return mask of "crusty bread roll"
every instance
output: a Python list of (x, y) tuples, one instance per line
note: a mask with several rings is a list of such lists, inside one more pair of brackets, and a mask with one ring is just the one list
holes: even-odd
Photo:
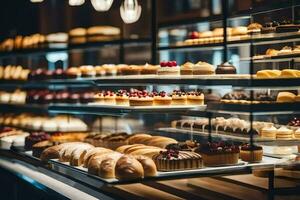
[(159, 153), (159, 152), (163, 150), (164, 149), (156, 148), (157, 149), (151, 148), (152, 149), (145, 148), (147, 149), (139, 149), (130, 153), (132, 155), (141, 155), (151, 158), (155, 155)]
[(102, 161), (108, 158), (111, 158), (115, 156), (120, 155), (120, 153), (116, 152), (109, 152), (107, 153), (106, 153), (99, 155), (94, 156), (89, 160), (88, 165), (88, 173), (95, 175), (98, 175), (99, 174)]
[(70, 161), (70, 165), (75, 166), (81, 166), (83, 163), (83, 159), (88, 150), (90, 150), (94, 148), (92, 145), (88, 146), (87, 144), (86, 146), (82, 146), (76, 149), (72, 152)]
[(135, 151), (143, 149), (159, 149), (161, 148), (151, 146), (147, 146), (143, 145), (144, 146), (137, 146), (129, 148), (123, 153), (128, 154), (129, 154)]
[(67, 146), (76, 144), (79, 142), (74, 142), (70, 143), (66, 143), (50, 147), (46, 149), (42, 152), (41, 157), (40, 157), (42, 161), (47, 161), (51, 159), (58, 159), (60, 157), (60, 153), (61, 149), (65, 148)]
[(155, 136), (150, 139), (146, 141), (146, 145), (152, 146), (156, 146), (161, 148), (165, 148), (168, 144), (176, 143), (178, 142), (174, 139), (166, 137), (160, 136)]
[(144, 172), (144, 177), (153, 177), (157, 175), (157, 169), (155, 164), (153, 160), (145, 156), (144, 156), (138, 155), (140, 156), (134, 156), (135, 160), (136, 159), (142, 164)]
[(296, 95), (290, 92), (279, 92), (277, 98), (277, 100), (276, 101), (281, 103), (288, 102), (294, 102), (295, 100)]
[(0, 66), (0, 79), (3, 79), (4, 73), (4, 67), (2, 66)]
[(114, 154), (110, 156), (108, 156), (110, 157), (105, 159), (101, 162), (100, 166), (99, 173), (98, 175), (103, 178), (109, 179), (110, 178), (115, 178), (115, 167), (117, 162), (123, 154)]
[(79, 144), (74, 144), (69, 146), (65, 146), (64, 148), (60, 150), (60, 156), (59, 161), (64, 162), (70, 162), (72, 153), (73, 153), (73, 151), (77, 150), (75, 149), (90, 147), (94, 147), (90, 144), (86, 143), (77, 143)]
[(131, 144), (143, 144), (142, 142), (146, 139), (151, 138), (152, 136), (148, 134), (137, 134), (132, 136), (128, 139), (128, 143)]
[(84, 155), (83, 162), (84, 167), (86, 167), (87, 169), (88, 165), (88, 164), (91, 158), (96, 155), (99, 155), (111, 152), (113, 152), (112, 150), (100, 147), (98, 147), (88, 150), (86, 154)]
[(129, 180), (143, 178), (144, 176), (144, 172), (142, 164), (136, 159), (134, 157), (126, 155), (124, 155), (117, 161), (115, 169), (115, 174), (117, 179), (122, 180)]
[(135, 144), (133, 145), (124, 145), (117, 148), (116, 151), (121, 153), (125, 153), (127, 150), (128, 149), (132, 147), (139, 146), (146, 146), (142, 144)]

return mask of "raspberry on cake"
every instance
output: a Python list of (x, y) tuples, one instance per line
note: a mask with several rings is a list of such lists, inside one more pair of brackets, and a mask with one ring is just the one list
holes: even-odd
[(115, 93), (110, 91), (106, 91), (104, 94), (104, 104), (109, 105), (114, 105), (116, 104), (116, 100), (115, 97), (116, 97)]
[(180, 75), (180, 67), (178, 66), (176, 61), (172, 61), (164, 62), (164, 61), (160, 63), (160, 68), (158, 70), (158, 75)]
[(153, 104), (153, 96), (152, 94), (147, 92), (148, 91), (134, 91), (130, 93), (129, 98), (129, 102), (130, 106), (152, 106)]
[(125, 90), (118, 90), (118, 93), (117, 91), (115, 99), (116, 101), (116, 105), (122, 105), (129, 106), (129, 93)]
[(241, 160), (248, 162), (260, 162), (262, 160), (263, 154), (263, 148), (261, 146), (257, 146), (248, 144), (245, 144), (241, 146), (240, 155)]
[(154, 105), (171, 105), (172, 101), (172, 97), (169, 96), (166, 92), (162, 91), (163, 92), (155, 93), (154, 94), (154, 99), (153, 97), (154, 101)]
[(172, 105), (186, 105), (187, 103), (187, 97), (185, 92), (182, 92), (178, 90), (174, 90), (171, 96), (172, 96)]

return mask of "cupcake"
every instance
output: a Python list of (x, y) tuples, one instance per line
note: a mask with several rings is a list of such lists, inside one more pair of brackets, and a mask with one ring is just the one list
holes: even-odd
[(118, 92), (116, 94), (116, 99), (115, 97), (116, 103), (116, 105), (122, 105), (129, 106), (129, 95), (127, 91), (125, 90), (118, 90)]
[(190, 62), (186, 62), (185, 64), (181, 65), (180, 70), (180, 74), (183, 75), (193, 75), (193, 70), (194, 64)]
[(216, 74), (236, 74), (237, 72), (236, 73), (236, 68), (232, 65), (230, 63), (226, 62), (227, 63), (224, 63), (220, 65), (219, 64), (216, 70)]
[(97, 78), (98, 77), (105, 76), (106, 74), (106, 70), (101, 66), (96, 66), (95, 69)]
[(180, 67), (178, 66), (176, 61), (170, 61), (166, 62), (161, 62), (160, 64), (160, 68), (158, 70), (158, 75), (180, 75)]
[(109, 91), (105, 91), (104, 96), (103, 103), (106, 105), (116, 105), (116, 101), (115, 98), (116, 96), (114, 92)]
[(260, 146), (256, 146), (248, 144), (246, 144), (241, 146), (240, 155), (241, 160), (248, 162), (258, 162), (262, 161), (263, 153), (263, 148)]
[(204, 94), (200, 92), (188, 92), (187, 95), (187, 104), (190, 105), (204, 105)]
[(154, 105), (159, 106), (167, 106), (172, 104), (172, 97), (169, 96), (166, 92), (162, 91), (163, 92), (155, 93), (154, 92), (153, 103)]
[(81, 77), (81, 70), (76, 67), (72, 67), (67, 69), (66, 74), (67, 78), (72, 79), (73, 79)]
[(193, 75), (210, 75), (215, 74), (215, 71), (213, 66), (208, 63), (199, 61), (199, 62), (194, 65), (193, 71)]
[(187, 103), (187, 97), (185, 92), (182, 92), (178, 90), (174, 90), (172, 94), (171, 93), (172, 101), (172, 105), (186, 105)]
[(88, 65), (86, 66), (81, 66), (80, 68), (82, 75), (82, 77), (94, 77), (96, 74), (96, 72), (93, 66)]
[(153, 104), (153, 98), (152, 94), (150, 94), (146, 91), (135, 91), (130, 93), (129, 100), (130, 106), (152, 106)]
[(145, 65), (141, 67), (141, 74), (144, 75), (157, 75), (157, 74), (159, 67), (160, 66), (155, 65), (151, 65), (147, 63), (146, 65), (145, 63)]
[(117, 67), (115, 65), (111, 64), (106, 64), (101, 66), (105, 69), (106, 75), (107, 76), (113, 76), (117, 75)]

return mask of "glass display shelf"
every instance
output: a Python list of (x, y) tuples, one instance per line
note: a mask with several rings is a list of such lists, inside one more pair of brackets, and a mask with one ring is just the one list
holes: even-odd
[(205, 87), (209, 88), (214, 87), (226, 86), (238, 88), (267, 88), (274, 89), (289, 88), (293, 88), (297, 89), (300, 85), (300, 78), (287, 78), (279, 79), (281, 78), (267, 79), (256, 79), (255, 76), (251, 76), (246, 74), (241, 74), (237, 75), (198, 75), (190, 76), (192, 75), (170, 76), (148, 75), (139, 75), (117, 76), (112, 76), (92, 78), (64, 79), (58, 79), (38, 81), (0, 81), (0, 88), (6, 89), (7, 88), (22, 88), (26, 89), (37, 88), (43, 88), (52, 86), (53, 88), (66, 87), (91, 87), (102, 86), (100, 87), (109, 86), (124, 86), (125, 83), (127, 87), (128, 86), (132, 86), (163, 85), (196, 85)]
[(72, 44), (64, 43), (66, 44), (60, 47), (51, 47), (51, 45), (48, 47), (39, 48), (25, 49), (12, 51), (4, 52), (0, 52), (0, 58), (12, 57), (21, 56), (34, 56), (41, 55), (53, 52), (63, 52), (67, 51), (84, 50), (90, 49), (90, 50), (99, 48), (100, 47), (110, 46), (128, 44), (138, 44), (151, 43), (151, 39), (147, 38), (141, 38), (137, 39), (124, 39), (108, 41), (98, 42), (89, 42), (81, 44)]
[[(300, 41), (300, 32), (292, 32), (290, 33), (271, 33), (265, 34), (249, 35), (244, 38), (246, 39), (242, 39), (238, 37), (237, 38), (233, 38), (229, 37), (227, 40), (227, 47), (249, 46), (249, 45), (253, 44), (254, 45), (262, 45), (278, 43), (282, 43), (295, 42)], [(170, 45), (168, 46), (160, 46), (158, 47), (158, 51), (162, 51), (171, 50), (175, 51), (198, 50), (205, 50), (209, 49), (214, 50), (222, 49), (224, 45), (224, 42), (220, 42), (204, 44), (196, 44), (190, 45), (186, 44), (182, 43)]]

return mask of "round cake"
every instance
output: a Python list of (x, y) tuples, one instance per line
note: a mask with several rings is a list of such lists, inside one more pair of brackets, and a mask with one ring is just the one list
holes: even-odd
[(210, 75), (215, 74), (215, 71), (213, 66), (208, 63), (200, 61), (194, 65), (193, 70), (193, 75)]
[(31, 150), (33, 145), (39, 142), (43, 141), (48, 140), (50, 139), (50, 135), (43, 132), (34, 132), (32, 133), (28, 136), (25, 138), (25, 149), (27, 150)]
[(241, 146), (240, 155), (241, 160), (248, 162), (260, 162), (262, 160), (263, 154), (263, 148), (260, 146), (258, 146), (246, 144)]
[(216, 70), (216, 74), (235, 74), (237, 73), (236, 70), (235, 66), (231, 65), (231, 64), (227, 62), (225, 63), (224, 63), (220, 65), (218, 65)]

